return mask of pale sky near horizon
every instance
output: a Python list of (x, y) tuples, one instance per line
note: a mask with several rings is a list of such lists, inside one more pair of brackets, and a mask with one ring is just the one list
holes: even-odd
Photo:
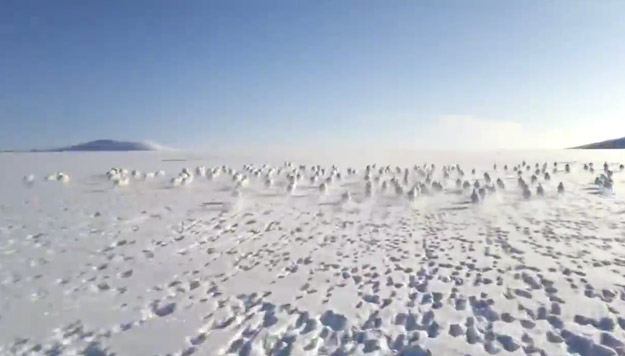
[(535, 1), (349, 1), (175, 1), (158, 0), (124, 1), (48, 1), (10, 0), (0, 2), (0, 149), (22, 149), (57, 146), (97, 139), (151, 140), (167, 146), (186, 148), (278, 146), (391, 147), (423, 149), (483, 149), (558, 148), (625, 136), (625, 1)]

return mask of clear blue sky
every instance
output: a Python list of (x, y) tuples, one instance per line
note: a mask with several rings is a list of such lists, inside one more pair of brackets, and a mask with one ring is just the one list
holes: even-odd
[(17, 149), (61, 145), (100, 138), (151, 140), (174, 147), (205, 148), (215, 145), (321, 144), (357, 146), (371, 143), (422, 148), (485, 148), (548, 147), (625, 136), (625, 1), (414, 1), (323, 0), (307, 1), (54, 1), (0, 0), (0, 147)]

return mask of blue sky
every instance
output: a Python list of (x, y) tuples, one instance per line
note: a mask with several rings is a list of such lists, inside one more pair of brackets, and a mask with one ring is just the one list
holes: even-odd
[(61, 145), (101, 138), (151, 140), (174, 147), (191, 148), (280, 145), (354, 147), (372, 145), (443, 149), (559, 147), (591, 141), (625, 136), (625, 1), (599, 1), (294, 1), (39, 1), (7, 0), (0, 2), (0, 147), (15, 149)]

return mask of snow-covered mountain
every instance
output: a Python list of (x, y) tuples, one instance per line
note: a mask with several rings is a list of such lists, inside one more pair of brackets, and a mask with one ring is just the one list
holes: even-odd
[(598, 142), (575, 147), (572, 149), (621, 149), (625, 148), (625, 137), (615, 139)]
[(39, 150), (33, 150), (39, 152), (51, 152), (74, 151), (157, 151), (167, 149), (163, 146), (149, 142), (139, 142), (121, 141), (106, 139), (91, 141), (74, 145), (56, 148)]

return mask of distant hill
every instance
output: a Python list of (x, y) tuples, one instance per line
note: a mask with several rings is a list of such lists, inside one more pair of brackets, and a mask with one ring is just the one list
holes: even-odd
[(582, 146), (572, 147), (572, 149), (621, 149), (625, 148), (625, 137), (615, 139), (584, 145)]
[(32, 150), (32, 152), (59, 152), (74, 151), (72, 152), (87, 151), (89, 152), (94, 151), (156, 151), (165, 149), (164, 147), (153, 143), (145, 142), (138, 142), (120, 141), (105, 139), (97, 140), (59, 148), (45, 149)]

